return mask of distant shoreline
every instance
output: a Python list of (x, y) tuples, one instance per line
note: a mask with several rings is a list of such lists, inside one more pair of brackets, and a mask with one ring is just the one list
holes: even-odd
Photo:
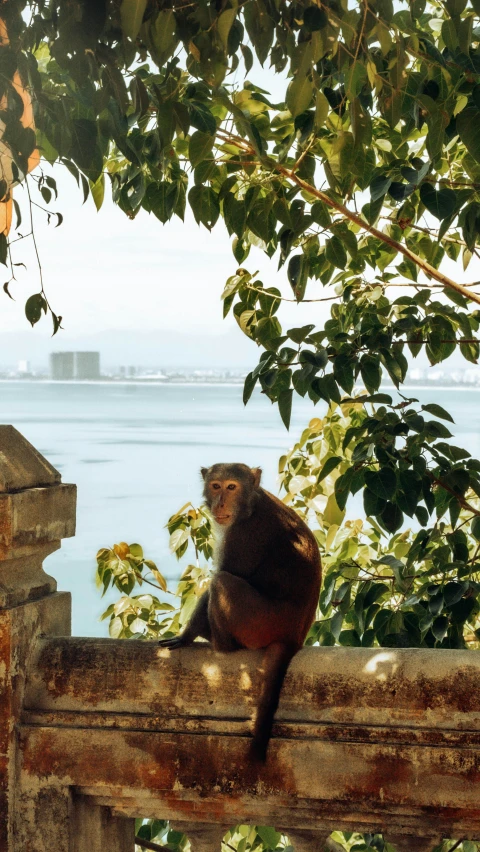
[[(152, 380), (64, 380), (42, 379), (21, 379), (15, 378), (9, 379), (1, 378), (0, 384), (29, 384), (83, 386), (87, 385), (108, 386), (172, 387), (239, 387), (243, 385), (243, 378), (237, 381), (217, 380), (219, 381), (206, 380), (192, 381), (191, 379), (183, 381), (179, 380), (168, 380), (164, 381)], [(480, 391), (480, 385), (470, 384), (438, 385), (434, 382), (420, 385), (403, 385), (400, 391), (432, 390), (461, 392), (466, 390)], [(398, 391), (393, 385), (383, 385), (378, 392), (389, 391)]]

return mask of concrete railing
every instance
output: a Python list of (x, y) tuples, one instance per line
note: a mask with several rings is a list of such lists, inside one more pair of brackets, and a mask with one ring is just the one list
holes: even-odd
[[(66, 535), (74, 534), (74, 487), (61, 485), (57, 475), (11, 427), (0, 428), (0, 492), (6, 434), (25, 470), (35, 460), (42, 488), (30, 481), (0, 495), (0, 582), (3, 592), (0, 626), (1, 729), (0, 740), (0, 850), (41, 852), (134, 852), (134, 816), (165, 818), (190, 837), (193, 852), (217, 852), (226, 829), (238, 823), (271, 824), (288, 835), (297, 852), (319, 852), (333, 829), (381, 833), (401, 850), (430, 850), (444, 837), (480, 839), (480, 654), (460, 651), (306, 648), (295, 657), (285, 682), (266, 765), (255, 774), (246, 760), (251, 716), (261, 677), (261, 656), (254, 653), (214, 654), (208, 646), (170, 652), (148, 642), (71, 638), (69, 634), (69, 596), (55, 592), (54, 582), (43, 573), (40, 560)], [(13, 505), (31, 507), (29, 512), (13, 512)]]

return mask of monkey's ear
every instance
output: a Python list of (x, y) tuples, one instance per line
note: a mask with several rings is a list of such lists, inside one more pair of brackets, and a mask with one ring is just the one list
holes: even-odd
[(203, 466), (200, 470), (203, 480), (205, 480), (208, 472), (208, 468), (204, 467)]
[(262, 473), (262, 469), (260, 468), (252, 468), (251, 471), (252, 474), (254, 479), (254, 487), (257, 488), (260, 486), (260, 482)]

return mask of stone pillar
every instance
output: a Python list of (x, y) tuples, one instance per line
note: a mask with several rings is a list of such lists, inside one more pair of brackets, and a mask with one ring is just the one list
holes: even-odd
[(71, 841), (70, 852), (134, 852), (135, 844), (134, 819), (113, 815), (110, 808), (96, 805), (83, 796), (74, 796), (72, 803), (73, 811), (70, 825)]
[[(13, 426), (0, 426), (0, 849), (10, 852), (26, 848), (35, 849), (34, 836), (25, 837), (25, 827), (28, 821), (36, 834), (42, 830), (38, 816), (45, 817), (47, 812), (58, 815), (65, 813), (68, 796), (51, 791), (43, 800), (31, 798), (27, 809), (30, 820), (25, 820), (26, 812), (19, 813), (29, 794), (19, 788), (19, 769), (18, 726), (21, 718), (26, 672), (38, 635), (70, 635), (70, 594), (56, 592), (56, 581), (43, 571), (43, 559), (61, 546), (61, 538), (75, 535), (76, 487), (62, 484), (60, 475)], [(61, 838), (55, 836), (55, 849), (63, 850)]]

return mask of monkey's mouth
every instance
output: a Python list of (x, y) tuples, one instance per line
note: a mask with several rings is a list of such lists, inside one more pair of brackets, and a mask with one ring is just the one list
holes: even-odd
[(231, 515), (214, 515), (216, 522), (220, 524), (221, 525), (227, 524), (231, 519)]

